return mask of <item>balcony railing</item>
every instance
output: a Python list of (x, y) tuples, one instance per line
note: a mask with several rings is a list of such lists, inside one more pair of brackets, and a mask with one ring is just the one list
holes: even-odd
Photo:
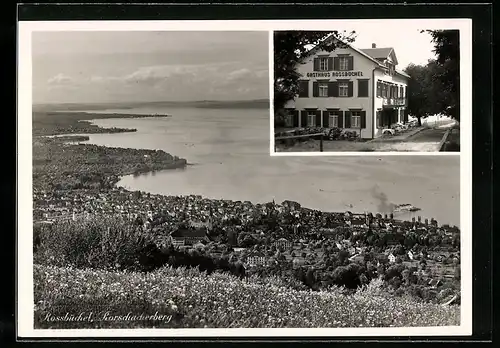
[(383, 98), (383, 105), (386, 106), (406, 106), (407, 104), (407, 98)]

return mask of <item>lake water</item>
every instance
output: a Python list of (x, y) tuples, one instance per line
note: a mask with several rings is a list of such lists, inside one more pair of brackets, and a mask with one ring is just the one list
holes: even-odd
[(294, 200), (306, 207), (328, 211), (383, 212), (390, 203), (409, 203), (423, 209), (413, 215), (406, 213), (399, 216), (408, 219), (415, 215), (437, 219), (439, 223), (447, 223), (460, 226), (460, 205), (459, 156), (434, 156), (298, 157), (271, 157), (269, 149), (269, 116), (267, 110), (249, 109), (242, 110), (224, 109), (171, 108), (161, 109), (105, 110), (101, 112), (136, 113), (146, 114), (163, 113), (173, 114), (171, 118), (123, 119), (96, 120), (95, 124), (105, 127), (137, 128), (137, 133), (91, 134), (89, 142), (95, 144), (116, 147), (159, 149), (186, 159), (194, 165), (182, 170), (170, 170), (138, 176), (126, 176), (117, 184), (129, 189), (169, 195), (182, 195), (197, 194), (205, 197), (258, 202)]

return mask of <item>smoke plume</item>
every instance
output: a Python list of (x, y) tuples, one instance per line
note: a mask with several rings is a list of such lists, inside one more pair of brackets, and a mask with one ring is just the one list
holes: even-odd
[(395, 204), (389, 201), (386, 194), (379, 189), (381, 188), (377, 185), (375, 185), (372, 190), (371, 192), (372, 196), (376, 201), (377, 207), (377, 211), (380, 213), (389, 213), (393, 212), (396, 206)]

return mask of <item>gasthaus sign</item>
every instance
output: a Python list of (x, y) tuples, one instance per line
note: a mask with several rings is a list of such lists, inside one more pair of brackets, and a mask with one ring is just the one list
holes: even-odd
[(328, 78), (333, 77), (356, 77), (363, 76), (363, 75), (362, 71), (337, 71), (335, 72), (311, 72), (306, 74), (307, 77), (320, 77), (320, 78), (324, 77)]

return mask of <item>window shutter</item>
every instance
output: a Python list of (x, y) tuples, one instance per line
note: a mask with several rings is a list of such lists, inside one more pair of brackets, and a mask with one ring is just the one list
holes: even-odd
[(334, 67), (334, 62), (333, 57), (328, 57), (328, 71), (332, 71)]
[(339, 57), (334, 57), (334, 66), (333, 70), (337, 71), (340, 70), (340, 64)]
[(300, 127), (306, 127), (307, 125), (307, 111), (303, 110), (301, 112), (301, 122)]
[(321, 110), (316, 110), (316, 126), (321, 127), (322, 123), (321, 112)]
[(301, 97), (305, 98), (309, 97), (308, 90), (309, 92), (309, 81), (307, 80), (303, 80), (299, 81), (299, 97)]
[(353, 97), (353, 81), (349, 81), (348, 84), (348, 97)]
[(294, 128), (298, 128), (299, 126), (299, 112), (298, 110), (294, 110), (293, 113), (293, 126)]
[(322, 111), (323, 127), (330, 127), (329, 122), (329, 112), (327, 111)]
[(313, 65), (313, 71), (319, 71), (319, 58), (314, 58)]
[[(334, 92), (336, 85), (335, 87), (335, 82), (328, 82), (328, 97), (334, 97)], [(338, 91), (338, 88), (337, 89)]]
[(353, 61), (353, 56), (349, 56), (348, 59), (348, 70), (350, 71), (354, 70)]
[(360, 120), (361, 124), (361, 128), (365, 129), (366, 127), (366, 111), (361, 111), (361, 118), (360, 116), (361, 122)]
[(358, 80), (358, 97), (368, 97), (368, 80)]
[(313, 97), (318, 97), (319, 95), (319, 87), (318, 82), (314, 81), (313, 84)]
[(345, 111), (345, 117), (344, 124), (345, 124), (344, 128), (350, 128), (351, 126), (351, 112), (349, 111)]
[(337, 81), (333, 81), (335, 82), (332, 82), (332, 96), (335, 97), (339, 97), (339, 85)]
[(344, 113), (343, 111), (339, 111), (337, 112), (338, 118), (338, 126), (339, 128), (343, 128), (344, 126), (344, 121), (343, 123), (344, 117)]

